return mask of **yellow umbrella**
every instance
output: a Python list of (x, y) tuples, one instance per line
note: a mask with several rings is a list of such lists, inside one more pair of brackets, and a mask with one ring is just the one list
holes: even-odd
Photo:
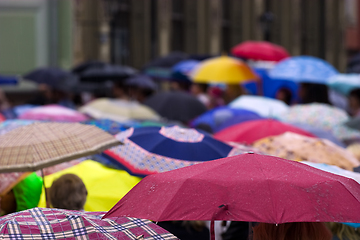
[[(75, 174), (81, 178), (87, 188), (88, 194), (84, 209), (86, 211), (108, 211), (129, 191), (141, 180), (141, 178), (129, 175), (126, 171), (108, 168), (97, 162), (90, 160), (86, 160), (74, 166), (47, 176), (45, 176), (45, 182), (46, 188), (51, 188), (52, 182), (61, 176), (70, 173)], [(38, 207), (46, 207), (44, 191), (42, 193)]]
[(244, 82), (258, 79), (258, 77), (251, 69), (251, 68), (242, 61), (232, 57), (225, 56), (221, 56), (202, 61), (199, 65), (191, 74), (193, 81), (197, 83), (215, 83), (234, 84), (238, 84)]

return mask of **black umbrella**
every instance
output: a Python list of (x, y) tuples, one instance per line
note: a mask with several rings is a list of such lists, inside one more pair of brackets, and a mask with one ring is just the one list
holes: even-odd
[(23, 78), (27, 80), (30, 80), (38, 84), (45, 84), (49, 86), (54, 89), (65, 91), (70, 91), (75, 88), (78, 82), (78, 80), (76, 76), (69, 72), (58, 68), (50, 67), (46, 67), (48, 68), (39, 68), (31, 72), (24, 75)]
[(106, 63), (99, 61), (93, 60), (95, 61), (87, 61), (80, 64), (74, 67), (71, 71), (75, 74), (80, 74), (89, 69), (94, 68), (98, 68), (103, 66), (107, 64)]
[(152, 108), (162, 116), (170, 120), (179, 121), (186, 123), (191, 120), (198, 116), (207, 111), (207, 108), (195, 97), (185, 92), (179, 91), (171, 91), (169, 92), (162, 92), (155, 95), (146, 100), (144, 104)]
[(144, 66), (143, 71), (146, 74), (153, 77), (160, 78), (170, 78), (172, 73), (171, 69), (173, 66), (181, 61), (189, 59), (189, 55), (185, 53), (181, 52), (173, 52), (165, 56), (154, 59)]
[(149, 77), (145, 75), (137, 75), (127, 79), (125, 83), (128, 86), (136, 87), (145, 89), (154, 90), (154, 91), (157, 90), (157, 86), (155, 82)]
[(115, 81), (124, 80), (124, 79), (134, 75), (138, 72), (133, 68), (126, 66), (119, 65), (105, 64), (94, 64), (93, 66), (89, 67), (80, 73), (79, 78), (80, 76), (80, 81), (89, 82)]

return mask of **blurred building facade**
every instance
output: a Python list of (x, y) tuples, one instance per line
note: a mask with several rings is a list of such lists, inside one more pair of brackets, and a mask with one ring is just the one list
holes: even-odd
[[(358, 17), (351, 15), (355, 5), (358, 12), (359, 7), (358, 0), (192, 0), (0, 0), (0, 73), (22, 73), (35, 67), (52, 65), (68, 68), (78, 63), (88, 60), (101, 60), (140, 68), (151, 59), (176, 50), (199, 55), (216, 55), (224, 52), (229, 53), (232, 46), (246, 40), (267, 40), (283, 46), (293, 55), (307, 54), (326, 59), (341, 71), (345, 70), (347, 50), (360, 51), (360, 33)], [(355, 27), (351, 25), (351, 18)]]
[(0, 74), (22, 74), (37, 67), (44, 66), (59, 66), (65, 68), (71, 67), (73, 63), (73, 34), (74, 28), (73, 13), (73, 0), (0, 0)]
[[(294, 0), (288, 1), (276, 0), (136, 0), (87, 0), (80, 3), (85, 10), (84, 15), (97, 20), (97, 25), (91, 26), (93, 33), (90, 33), (90, 27), (78, 22), (77, 27), (85, 28), (83, 42), (83, 56), (79, 59), (86, 59), (94, 57), (120, 64), (127, 64), (139, 68), (152, 58), (166, 54), (172, 51), (182, 51), (192, 54), (208, 54), (215, 55), (224, 52), (229, 53), (232, 46), (246, 40), (267, 40), (283, 46), (293, 55), (313, 55), (327, 60), (340, 70), (344, 70), (346, 63), (346, 46), (345, 37), (346, 25), (344, 0)], [(86, 41), (92, 41), (88, 44), (85, 48)], [(97, 51), (96, 55), (93, 51)]]

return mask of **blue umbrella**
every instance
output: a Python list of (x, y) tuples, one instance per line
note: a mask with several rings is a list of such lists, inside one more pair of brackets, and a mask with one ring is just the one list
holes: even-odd
[(319, 58), (308, 56), (297, 56), (288, 58), (281, 61), (268, 73), (271, 78), (278, 79), (291, 80), (297, 82), (303, 82), (323, 84), (327, 82), (329, 78), (339, 73), (337, 70), (327, 62)]
[(360, 88), (360, 74), (337, 74), (329, 79), (328, 86), (332, 89), (346, 96), (347, 95), (351, 92), (350, 91), (356, 88)]
[(3, 135), (17, 128), (24, 126), (29, 125), (38, 121), (30, 120), (23, 120), (13, 119), (11, 120), (7, 120), (3, 122), (0, 123), (0, 135)]
[(171, 78), (177, 80), (191, 81), (189, 77), (190, 72), (199, 64), (199, 61), (195, 60), (185, 60), (178, 63), (172, 67), (172, 73)]
[(196, 127), (200, 124), (205, 124), (209, 125), (214, 132), (218, 131), (220, 126), (225, 122), (234, 118), (239, 121), (242, 122), (248, 120), (262, 119), (261, 118), (257, 113), (248, 110), (231, 108), (227, 106), (221, 106), (223, 107), (218, 107), (208, 111), (196, 118), (191, 124), (192, 127)]
[(103, 156), (127, 171), (132, 175), (143, 176), (159, 172), (167, 171), (203, 162), (240, 154), (251, 151), (247, 148), (234, 147), (215, 139), (209, 134), (192, 129), (188, 129), (177, 126), (171, 127), (153, 127), (131, 128), (116, 135), (117, 139), (125, 144), (107, 150), (102, 153)]
[(0, 75), (0, 85), (17, 85), (18, 83), (18, 78), (15, 76), (10, 76)]

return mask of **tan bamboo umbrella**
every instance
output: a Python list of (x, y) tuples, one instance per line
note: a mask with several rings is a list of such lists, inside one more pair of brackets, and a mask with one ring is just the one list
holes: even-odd
[(0, 136), (0, 172), (17, 172), (34, 171), (63, 162), (86, 156), (92, 155), (100, 152), (108, 148), (121, 144), (116, 138), (102, 130), (94, 126), (77, 123), (52, 123), (36, 123), (18, 128)]
[(324, 163), (337, 166), (344, 169), (351, 170), (355, 167), (359, 166), (359, 162), (352, 153), (343, 148), (338, 146), (331, 142), (325, 139), (314, 138), (308, 137), (293, 133), (287, 132), (286, 133), (276, 136), (264, 138), (257, 141), (252, 145), (261, 151), (271, 155), (291, 160), (302, 161), (307, 161), (319, 163)]

